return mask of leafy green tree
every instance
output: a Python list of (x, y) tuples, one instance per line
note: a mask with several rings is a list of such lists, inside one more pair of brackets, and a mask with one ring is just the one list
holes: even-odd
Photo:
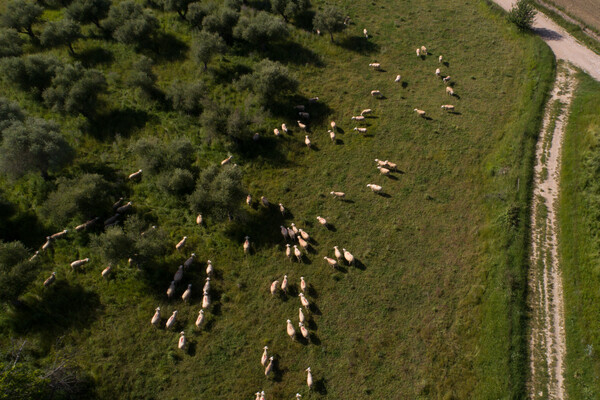
[(217, 219), (232, 218), (239, 210), (242, 200), (245, 196), (245, 192), (242, 184), (242, 174), (240, 168), (233, 166), (227, 166), (223, 168), (219, 166), (211, 166), (203, 171), (198, 179), (196, 189), (188, 198), (191, 210), (196, 213), (200, 212), (206, 215), (210, 215)]
[(107, 17), (111, 4), (111, 0), (74, 0), (66, 11), (66, 15), (70, 18), (82, 24), (87, 24), (92, 23), (101, 29), (100, 21)]
[(127, 259), (134, 255), (134, 240), (124, 232), (122, 228), (117, 226), (107, 228), (105, 232), (93, 237), (91, 241), (91, 247), (96, 254), (100, 255), (101, 259), (106, 263), (114, 265), (118, 263), (120, 260)]
[(2, 26), (12, 28), (21, 33), (25, 33), (35, 40), (37, 39), (33, 31), (33, 25), (42, 14), (44, 9), (40, 6), (32, 2), (24, 0), (13, 0), (7, 4), (6, 9), (0, 20)]
[(256, 65), (255, 70), (252, 74), (245, 75), (240, 79), (239, 84), (240, 88), (248, 88), (257, 95), (262, 104), (271, 104), (278, 101), (283, 97), (297, 90), (298, 86), (298, 82), (290, 73), (287, 68), (280, 63), (265, 59)]
[(172, 83), (167, 91), (167, 99), (170, 100), (173, 109), (191, 115), (200, 113), (202, 109), (202, 101), (206, 92), (206, 87), (201, 81), (193, 82), (184, 82), (176, 81)]
[(233, 31), (233, 36), (242, 39), (254, 45), (260, 45), (263, 47), (270, 41), (286, 37), (289, 33), (285, 22), (269, 13), (263, 11), (243, 13)]
[(15, 123), (19, 122), (23, 122), (25, 118), (24, 114), (20, 108), (17, 103), (11, 102), (4, 97), (0, 97), (0, 139), (3, 131), (8, 128)]
[(22, 54), (22, 47), (23, 41), (16, 31), (12, 29), (2, 29), (0, 32), (0, 58), (6, 57), (10, 57), (19, 56)]
[(164, 173), (158, 178), (158, 186), (164, 191), (173, 195), (180, 195), (189, 194), (194, 188), (194, 178), (192, 174), (189, 170), (177, 168), (172, 171)]
[(332, 43), (334, 40), (333, 33), (337, 33), (342, 31), (347, 27), (344, 23), (345, 13), (335, 7), (329, 6), (331, 7), (326, 7), (323, 11), (317, 12), (313, 20), (313, 25), (315, 29), (329, 33)]
[(236, 25), (240, 16), (239, 12), (233, 9), (225, 7), (221, 7), (220, 9), (212, 10), (207, 16), (203, 18), (202, 23), (203, 29), (209, 32), (218, 33), (226, 42), (230, 43), (233, 36), (233, 29)]
[(158, 19), (149, 11), (145, 9), (139, 4), (131, 0), (126, 0), (110, 8), (107, 18), (103, 21), (103, 25), (106, 30), (112, 33), (114, 39), (122, 43), (129, 44), (140, 44), (146, 41), (151, 41), (151, 38), (159, 27)]
[(12, 82), (16, 83), (21, 89), (34, 92), (36, 95), (40, 95), (50, 84), (57, 68), (61, 63), (56, 57), (47, 55), (33, 55), (22, 58), (13, 57), (2, 60), (2, 71), (7, 78)]
[(310, 5), (309, 0), (271, 0), (270, 3), (272, 12), (280, 14), (284, 18), (286, 22), (296, 17), (307, 10)]
[(97, 107), (99, 95), (106, 91), (107, 85), (104, 75), (100, 71), (91, 69), (86, 69), (79, 63), (73, 64), (66, 64), (57, 68), (55, 77), (52, 80), (51, 86), (44, 91), (42, 95), (47, 106), (56, 111), (73, 114), (81, 114), (85, 116), (91, 115)]
[(73, 42), (82, 37), (81, 30), (79, 24), (73, 20), (66, 18), (61, 20), (47, 23), (41, 35), (41, 45), (51, 47), (60, 46), (67, 46), (71, 54), (75, 56), (75, 52), (72, 46)]
[(188, 6), (195, 0), (163, 0), (163, 6), (166, 11), (172, 11), (177, 12), (182, 19), (185, 19), (186, 15), (188, 11)]
[(152, 69), (154, 62), (151, 58), (143, 56), (134, 64), (127, 78), (127, 84), (132, 87), (140, 89), (147, 97), (151, 97), (159, 91), (155, 84), (157, 79), (156, 75)]
[(25, 291), (30, 283), (37, 277), (39, 266), (36, 260), (29, 261), (30, 256), (27, 250), (22, 243), (17, 241), (8, 243), (0, 241), (0, 302), (11, 302), (16, 301), (21, 294)]
[(247, 139), (250, 135), (249, 124), (250, 126), (250, 121), (247, 115), (241, 110), (237, 108), (230, 113), (227, 119), (226, 131), (229, 137), (236, 139), (241, 140)]
[(509, 12), (508, 15), (508, 20), (513, 23), (521, 30), (525, 31), (531, 29), (536, 13), (534, 6), (532, 4), (531, 0), (518, 0)]
[(202, 21), (209, 13), (204, 5), (198, 2), (193, 2), (188, 5), (188, 10), (186, 15), (186, 19), (190, 24), (194, 28), (198, 28), (198, 29), (202, 27)]
[(55, 122), (37, 118), (29, 118), (23, 123), (15, 123), (3, 131), (3, 139), (0, 145), (0, 170), (10, 176), (18, 178), (30, 171), (39, 171), (45, 179), (49, 171), (58, 169), (70, 162), (73, 156), (73, 150), (60, 133), (59, 127)]
[(76, 218), (78, 223), (100, 215), (102, 215), (111, 207), (112, 203), (110, 194), (114, 190), (114, 186), (98, 174), (84, 174), (72, 179), (62, 178), (57, 178), (57, 186), (56, 190), (50, 193), (43, 207), (44, 214), (58, 227), (67, 225), (72, 219)]
[(188, 139), (184, 138), (176, 139), (167, 144), (165, 144), (155, 137), (142, 137), (130, 148), (137, 156), (141, 168), (151, 174), (155, 174), (164, 170), (175, 168), (189, 169), (194, 160), (194, 147)]
[(21, 361), (15, 363), (13, 360), (0, 362), (0, 399), (13, 400), (28, 400), (32, 399), (45, 400), (50, 400), (53, 396), (48, 386), (49, 379), (43, 377), (42, 371), (36, 369), (29, 363)]
[(204, 65), (204, 70), (207, 70), (207, 64), (215, 55), (224, 53), (227, 47), (223, 39), (216, 33), (202, 31), (193, 39), (192, 46), (192, 50), (193, 58), (199, 63)]

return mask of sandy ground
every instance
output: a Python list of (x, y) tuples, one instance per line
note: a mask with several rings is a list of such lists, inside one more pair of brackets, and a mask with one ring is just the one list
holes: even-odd
[[(583, 70), (595, 79), (600, 81), (600, 56), (584, 46), (568, 33), (554, 22), (544, 15), (538, 12), (533, 25), (534, 30), (551, 48), (555, 54), (557, 59), (561, 59), (570, 62)], [(493, 0), (507, 11), (511, 8), (515, 0)]]

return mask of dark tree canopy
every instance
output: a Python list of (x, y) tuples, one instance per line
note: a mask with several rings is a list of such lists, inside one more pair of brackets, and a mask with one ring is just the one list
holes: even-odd
[(17, 103), (11, 102), (5, 98), (0, 97), (0, 140), (2, 137), (2, 132), (6, 129), (13, 125), (14, 123), (23, 122), (25, 118), (24, 114)]
[(532, 4), (531, 0), (518, 0), (509, 12), (508, 16), (508, 20), (513, 23), (521, 30), (530, 30), (532, 26), (536, 13), (534, 6)]
[(36, 278), (39, 271), (39, 264), (35, 261), (29, 261), (30, 256), (27, 250), (21, 242), (9, 242), (7, 243), (0, 241), (0, 302), (15, 301), (26, 289), (32, 281)]
[(203, 19), (209, 14), (209, 12), (206, 7), (202, 4), (198, 2), (193, 2), (188, 5), (188, 10), (186, 15), (186, 19), (190, 24), (194, 28), (201, 28)]
[(175, 168), (189, 169), (195, 158), (194, 148), (190, 141), (186, 138), (182, 138), (176, 139), (166, 144), (161, 142), (155, 137), (145, 137), (138, 140), (131, 148), (138, 158), (138, 162), (141, 168), (146, 172), (153, 174)]
[(240, 16), (239, 12), (233, 9), (226, 7), (212, 10), (207, 16), (203, 18), (202, 23), (203, 29), (209, 32), (217, 33), (228, 42), (230, 42), (233, 36), (233, 29), (236, 25)]
[(157, 93), (158, 89), (155, 84), (157, 79), (156, 75), (152, 69), (154, 61), (150, 58), (142, 56), (138, 61), (134, 63), (127, 78), (126, 82), (129, 86), (140, 89), (143, 94), (150, 97)]
[(280, 14), (284, 18), (286, 22), (296, 17), (302, 13), (307, 10), (310, 5), (310, 0), (271, 0), (270, 3), (272, 12)]
[(12, 29), (0, 29), (0, 58), (7, 57), (20, 56), (22, 53), (22, 47), (23, 41), (16, 31)]
[(3, 138), (0, 148), (0, 170), (12, 177), (19, 177), (31, 171), (40, 171), (45, 178), (48, 171), (58, 169), (70, 162), (73, 156), (73, 150), (60, 133), (58, 125), (52, 121), (36, 118), (29, 118), (23, 123), (14, 123), (3, 132)]
[(2, 60), (2, 71), (9, 80), (17, 84), (22, 90), (33, 91), (36, 95), (40, 95), (50, 84), (57, 68), (61, 62), (55, 57), (47, 55), (33, 55), (22, 58), (15, 57)]
[(36, 38), (32, 28), (33, 25), (43, 13), (43, 8), (34, 2), (23, 0), (14, 0), (7, 4), (4, 14), (0, 17), (0, 21), (3, 26), (17, 30), (18, 32), (27, 34), (34, 39)]
[(103, 74), (97, 70), (89, 70), (82, 67), (80, 63), (68, 64), (56, 68), (56, 76), (52, 79), (51, 86), (43, 92), (43, 97), (46, 104), (56, 111), (74, 114), (80, 114), (88, 116), (94, 113), (98, 102), (98, 96), (106, 90), (107, 84)]
[(111, 0), (74, 0), (66, 11), (66, 15), (70, 18), (82, 24), (87, 24), (92, 23), (101, 28), (100, 20), (104, 19), (108, 14), (111, 4)]
[(203, 171), (198, 179), (196, 189), (188, 198), (191, 210), (195, 213), (200, 212), (204, 214), (213, 216), (214, 218), (223, 220), (227, 217), (231, 218), (236, 214), (245, 196), (245, 192), (242, 183), (242, 174), (240, 168), (233, 166), (211, 166)]
[(172, 171), (169, 171), (160, 175), (158, 179), (158, 186), (164, 191), (173, 195), (182, 195), (189, 194), (194, 188), (194, 178), (192, 174), (189, 170), (177, 168)]
[(286, 37), (289, 33), (285, 22), (279, 18), (271, 14), (263, 11), (257, 12), (249, 12), (242, 14), (236, 26), (233, 31), (234, 37), (240, 38), (253, 44), (263, 46), (270, 41)]
[(71, 19), (66, 18), (58, 21), (48, 22), (45, 26), (41, 36), (41, 45), (52, 47), (59, 46), (67, 46), (71, 54), (75, 56), (75, 52), (72, 46), (73, 42), (82, 37), (81, 30), (78, 23)]
[(342, 32), (346, 27), (344, 23), (345, 17), (345, 13), (335, 7), (326, 7), (323, 11), (317, 12), (313, 20), (313, 24), (314, 28), (329, 33), (333, 43), (333, 33)]
[(182, 82), (176, 81), (172, 83), (167, 91), (167, 99), (170, 100), (173, 109), (187, 114), (199, 114), (202, 110), (202, 103), (206, 91), (206, 87), (201, 81), (195, 82)]
[(241, 88), (248, 88), (257, 95), (262, 104), (270, 104), (276, 102), (285, 96), (296, 91), (299, 82), (293, 77), (285, 66), (277, 62), (266, 59), (256, 65), (255, 70), (252, 74), (245, 75), (240, 80), (239, 84)]
[(125, 260), (134, 255), (134, 240), (125, 233), (121, 227), (109, 227), (105, 232), (92, 238), (91, 247), (102, 259), (106, 263), (114, 265), (118, 263), (121, 260)]
[(196, 36), (195, 36), (191, 45), (193, 57), (198, 63), (203, 64), (205, 71), (207, 68), (207, 64), (215, 55), (224, 53), (227, 48), (223, 39), (216, 33), (202, 31)]
[(188, 6), (195, 0), (163, 0), (163, 6), (166, 11), (172, 11), (177, 12), (182, 19), (185, 18), (188, 11)]
[(120, 42), (128, 44), (140, 44), (144, 42), (150, 41), (152, 36), (159, 27), (159, 23), (156, 17), (150, 11), (145, 9), (139, 4), (131, 0), (126, 0), (110, 8), (107, 18), (102, 22), (105, 29), (112, 33), (114, 39)]

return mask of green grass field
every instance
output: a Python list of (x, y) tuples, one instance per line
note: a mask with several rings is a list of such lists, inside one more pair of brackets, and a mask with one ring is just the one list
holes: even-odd
[(577, 77), (580, 82), (573, 101), (563, 147), (561, 179), (561, 195), (559, 208), (560, 238), (559, 252), (562, 262), (567, 346), (566, 373), (566, 388), (571, 398), (588, 399), (597, 398), (600, 393), (599, 379), (600, 369), (597, 352), (600, 347), (598, 339), (598, 278), (597, 257), (599, 245), (597, 228), (598, 212), (598, 167), (598, 141), (600, 137), (600, 111), (598, 100), (600, 96), (600, 84), (585, 74), (579, 73)]
[[(251, 398), (256, 391), (265, 390), (268, 399), (292, 399), (297, 391), (306, 398), (349, 399), (366, 398), (479, 399), (523, 397), (526, 373), (525, 298), (530, 187), (533, 153), (544, 101), (554, 75), (553, 55), (537, 37), (521, 35), (484, 1), (430, 1), (334, 2), (352, 16), (353, 25), (332, 44), (328, 39), (294, 27), (289, 42), (268, 45), (266, 53), (235, 47), (221, 60), (213, 60), (206, 74), (182, 52), (157, 59), (158, 86), (165, 88), (175, 79), (206, 82), (213, 98), (224, 104), (245, 106), (247, 96), (231, 87), (232, 80), (266, 56), (284, 63), (299, 77), (301, 96), (321, 98), (309, 133), (316, 149), (307, 150), (291, 109), (282, 116), (267, 112), (257, 115), (256, 129), (266, 134), (257, 143), (250, 141), (233, 158), (244, 171), (246, 187), (256, 200), (263, 194), (273, 203), (282, 202), (294, 216), (284, 221), (305, 228), (316, 241), (304, 264), (291, 263), (285, 258), (278, 211), (249, 210), (244, 220), (221, 224), (208, 219), (205, 227), (198, 227), (183, 198), (168, 196), (156, 189), (156, 179), (146, 175), (139, 184), (127, 183), (126, 197), (134, 202), (137, 213), (167, 230), (173, 245), (184, 235), (189, 236), (186, 255), (173, 252), (147, 277), (121, 261), (108, 283), (99, 277), (104, 265), (93, 257), (82, 273), (72, 273), (67, 262), (90, 254), (87, 235), (74, 234), (58, 243), (52, 256), (44, 256), (44, 267), (27, 298), (41, 296), (48, 301), (35, 315), (21, 315), (9, 309), (3, 314), (1, 344), (8, 349), (11, 338), (27, 337), (26, 360), (43, 369), (58, 356), (67, 356), (92, 378), (98, 398), (214, 399)], [(83, 171), (102, 171), (120, 182), (138, 167), (128, 145), (145, 136), (155, 136), (165, 142), (184, 136), (196, 144), (196, 167), (200, 170), (225, 158), (229, 149), (219, 141), (207, 141), (209, 134), (197, 121), (142, 99), (123, 84), (123, 74), (137, 58), (131, 47), (97, 39), (84, 39), (74, 44), (77, 53), (105, 73), (110, 85), (105, 107), (123, 111), (122, 119), (86, 129), (84, 119), (54, 114), (4, 80), (0, 85), (3, 95), (19, 103), (29, 114), (55, 119), (77, 150), (77, 159), (62, 174), (75, 176)], [(211, 259), (218, 273), (212, 284), (215, 294), (207, 328), (199, 332), (192, 328), (200, 306), (205, 263), (183, 277), (196, 288), (189, 306), (180, 301), (181, 286), (172, 302), (164, 296), (172, 275), (191, 250), (204, 262)], [(285, 320), (297, 321), (298, 298), (271, 298), (268, 285), (286, 274), (295, 286), (303, 275), (314, 289), (309, 298), (317, 307), (312, 324), (313, 344), (294, 343), (285, 334)], [(37, 216), (51, 185), (36, 176), (12, 183), (2, 180), (0, 186), (8, 199)], [(187, 45), (193, 33), (175, 14), (155, 11), (163, 29)], [(322, 257), (333, 256), (333, 245), (348, 248), (361, 262), (333, 273)], [(274, 379), (265, 379), (259, 360), (265, 344), (278, 356), (278, 372)], [(149, 322), (157, 305), (165, 316), (180, 311), (176, 330), (154, 329)], [(350, 117), (366, 107), (374, 110), (366, 135), (355, 133)], [(440, 53), (448, 63), (441, 72), (451, 76), (457, 98), (446, 96), (443, 83), (434, 74)], [(375, 168), (374, 158), (396, 161), (401, 172), (383, 178)], [(43, 233), (60, 227), (38, 226), (39, 238), (12, 232), (32, 248), (43, 244)], [(192, 345), (186, 355), (176, 348), (179, 330), (185, 330)], [(40, 285), (52, 270), (58, 273), (57, 285), (44, 294)], [(294, 133), (278, 141), (270, 133), (284, 121)], [(330, 119), (342, 127), (335, 146), (326, 132)], [(318, 386), (309, 395), (304, 369), (310, 366)], [(241, 248), (244, 235), (252, 237), (254, 253), (245, 257)], [(375, 196), (366, 187), (367, 182), (382, 185), (387, 196)], [(334, 227), (328, 231), (317, 224), (316, 215), (325, 217)], [(330, 197), (331, 190), (346, 191), (346, 203)], [(432, 55), (416, 58), (415, 49), (425, 44)], [(441, 104), (455, 104), (456, 114), (442, 112)], [(380, 61), (385, 72), (372, 71), (367, 64)], [(379, 88), (386, 99), (376, 100), (368, 93)], [(412, 109), (426, 109), (429, 119), (420, 118)], [(47, 19), (59, 18), (60, 10), (47, 11)], [(363, 26), (370, 30), (369, 42), (362, 38)], [(52, 50), (68, 60), (67, 50)], [(403, 84), (393, 82), (401, 73)], [(314, 10), (325, 3), (314, 1)]]

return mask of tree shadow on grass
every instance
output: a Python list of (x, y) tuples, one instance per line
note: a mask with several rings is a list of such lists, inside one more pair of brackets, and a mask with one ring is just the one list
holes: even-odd
[(107, 65), (112, 63), (114, 60), (114, 56), (112, 52), (99, 46), (87, 48), (78, 53), (75, 58), (83, 64), (86, 68), (90, 68), (102, 64)]
[(324, 379), (326, 378), (321, 378), (314, 383), (314, 391), (322, 395), (326, 395), (327, 393), (327, 381)]
[(165, 61), (168, 62), (175, 60), (181, 60), (186, 58), (188, 50), (187, 44), (180, 40), (175, 36), (169, 33), (161, 32), (151, 41), (146, 44), (142, 50), (142, 53), (147, 53), (146, 55), (159, 62)]
[(347, 50), (353, 51), (365, 55), (374, 53), (379, 51), (379, 45), (368, 40), (362, 36), (347, 36), (341, 40), (336, 43), (341, 47)]
[(264, 56), (275, 61), (278, 61), (285, 64), (291, 64), (304, 65), (309, 64), (318, 67), (323, 67), (325, 65), (319, 56), (311, 50), (302, 46), (301, 44), (292, 41), (288, 41), (275, 46), (269, 47), (263, 52)]
[(142, 110), (136, 110), (131, 108), (127, 108), (122, 110), (112, 110), (106, 114), (99, 115), (88, 121), (88, 132), (93, 136), (99, 140), (112, 140), (118, 134), (127, 137), (133, 130), (141, 128), (147, 123), (150, 118), (149, 114)]
[(241, 64), (233, 63), (226, 59), (219, 64), (219, 68), (215, 69), (211, 68), (211, 72), (216, 82), (222, 84), (227, 83), (231, 83), (239, 79), (243, 75), (251, 73), (253, 71), (248, 67)]
[[(237, 146), (237, 154), (242, 158), (248, 160), (256, 160), (260, 159), (262, 161), (273, 166), (289, 166), (290, 164), (285, 154), (281, 150), (280, 139), (273, 136), (269, 136), (267, 137), (263, 136), (257, 141), (244, 141), (244, 144)], [(278, 210), (276, 211), (281, 215)]]

